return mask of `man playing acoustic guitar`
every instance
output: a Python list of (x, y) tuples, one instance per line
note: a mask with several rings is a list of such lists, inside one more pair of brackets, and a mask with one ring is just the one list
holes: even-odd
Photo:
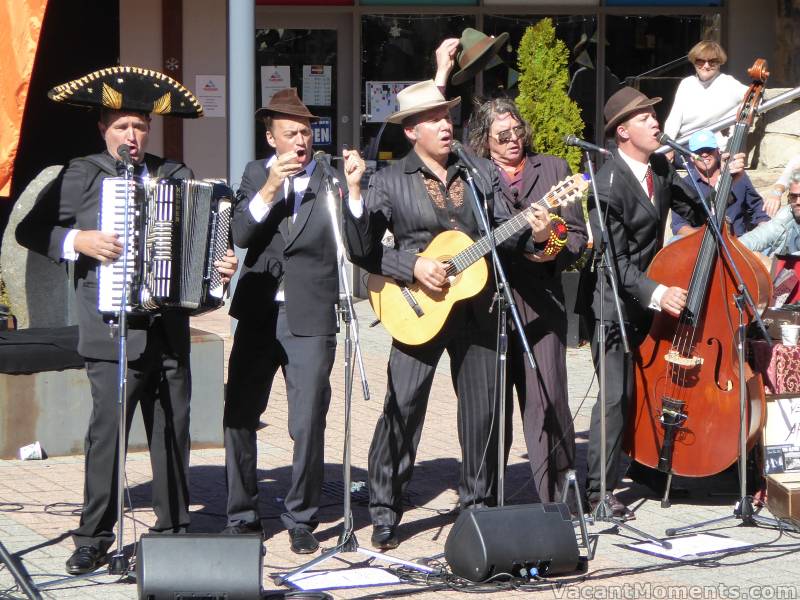
[[(461, 506), (492, 504), (496, 493), (497, 433), (495, 413), (496, 312), (490, 314), (494, 284), (488, 283), (472, 296), (454, 304), (441, 327), (426, 341), (409, 344), (394, 339), (389, 358), (388, 383), (383, 414), (377, 423), (369, 454), (370, 513), (373, 525), (372, 546), (382, 550), (398, 546), (397, 526), (403, 513), (403, 496), (411, 477), (436, 365), (445, 349), (450, 356), (452, 377), (458, 400), (458, 424), (463, 462), (458, 490)], [(345, 233), (352, 262), (403, 286), (410, 302), (425, 297), (445, 300), (451, 288), (457, 288), (451, 263), (420, 254), (439, 233), (463, 232), (473, 241), (481, 236), (463, 166), (451, 150), (454, 132), (449, 110), (460, 102), (460, 97), (447, 101), (432, 79), (409, 86), (398, 94), (399, 110), (386, 120), (401, 125), (413, 148), (406, 157), (373, 176), (364, 203), (345, 210)], [(539, 206), (526, 213), (525, 232), (508, 237), (503, 247), (533, 252), (535, 242), (546, 243), (550, 232), (547, 210)], [(489, 161), (475, 157), (481, 179), (490, 184), (499, 198), (498, 174)], [(489, 217), (492, 227), (511, 218), (507, 206), (489, 197)], [(380, 244), (386, 229), (394, 234), (393, 248)], [(482, 258), (474, 264), (486, 270)]]

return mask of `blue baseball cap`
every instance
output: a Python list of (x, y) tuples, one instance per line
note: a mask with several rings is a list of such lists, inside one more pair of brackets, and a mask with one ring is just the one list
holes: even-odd
[(700, 130), (694, 133), (690, 138), (688, 142), (689, 151), (696, 152), (701, 149), (708, 148), (718, 149), (718, 143), (715, 135), (712, 131), (705, 129), (707, 130)]

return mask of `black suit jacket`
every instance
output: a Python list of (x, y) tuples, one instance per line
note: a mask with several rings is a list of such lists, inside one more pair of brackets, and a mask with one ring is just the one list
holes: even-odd
[[(600, 205), (605, 213), (614, 270), (616, 274), (624, 319), (636, 327), (647, 328), (653, 312), (648, 308), (652, 295), (659, 283), (647, 277), (646, 272), (656, 253), (662, 248), (668, 212), (671, 208), (693, 224), (698, 225), (701, 212), (696, 193), (686, 185), (663, 155), (654, 153), (649, 160), (653, 172), (655, 201), (651, 202), (631, 170), (616, 151), (614, 159), (607, 161), (597, 174), (596, 181)], [(600, 279), (587, 269), (583, 274), (581, 290), (592, 296), (588, 314), (599, 320), (600, 294)], [(596, 246), (600, 243), (598, 214), (594, 200), (590, 195), (589, 204), (589, 219)], [(604, 320), (611, 321), (615, 320), (612, 288), (606, 281), (605, 291)]]
[[(97, 154), (72, 160), (50, 193), (44, 193), (17, 229), (17, 240), (23, 245), (56, 261), (62, 261), (64, 239), (71, 229), (98, 230), (101, 185), (104, 178), (117, 176), (117, 162), (107, 151)], [(99, 261), (80, 254), (75, 266), (74, 279), (79, 328), (79, 353), (86, 358), (112, 360), (118, 357), (118, 338), (109, 336), (109, 328), (98, 311), (97, 269)], [(165, 328), (171, 349), (178, 356), (187, 357), (189, 353), (189, 339), (188, 316), (182, 311), (165, 311), (160, 318)], [(150, 177), (189, 179), (193, 177), (192, 171), (184, 164), (146, 154), (144, 161)], [(144, 350), (151, 319), (146, 318), (129, 320), (127, 351), (128, 360), (136, 360)]]
[[(580, 200), (550, 211), (561, 216), (567, 225), (568, 231), (566, 244), (553, 261), (538, 263), (530, 261), (519, 251), (506, 253), (509, 281), (527, 306), (521, 315), (524, 321), (529, 322), (537, 317), (552, 318), (563, 318), (565, 313), (564, 298), (560, 275), (563, 270), (575, 262), (585, 249), (588, 239), (586, 225)], [(522, 184), (519, 192), (507, 185), (503, 177), (499, 178), (502, 199), (515, 214), (539, 201), (556, 184), (571, 175), (567, 161), (554, 156), (543, 154), (528, 154), (522, 177)]]
[(274, 298), (282, 278), (284, 283), (288, 324), (293, 334), (306, 336), (315, 335), (329, 335), (336, 332), (336, 307), (339, 285), (335, 240), (324, 194), (323, 171), (319, 164), (315, 167), (290, 232), (287, 225), (288, 211), (282, 187), (276, 200), (263, 222), (256, 222), (249, 209), (249, 203), (267, 180), (268, 172), (265, 160), (256, 160), (246, 165), (237, 197), (232, 226), (234, 243), (247, 250), (230, 310), (230, 315), (246, 324), (263, 324), (275, 309)]

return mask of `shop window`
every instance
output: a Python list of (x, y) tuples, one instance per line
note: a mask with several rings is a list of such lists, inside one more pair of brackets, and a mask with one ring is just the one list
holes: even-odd
[[(459, 37), (465, 27), (475, 27), (474, 17), (461, 15), (366, 15), (362, 17), (362, 55), (361, 108), (363, 117), (361, 132), (362, 148), (368, 160), (379, 158), (388, 160), (400, 158), (406, 154), (410, 148), (400, 127), (396, 125), (384, 125), (384, 119), (391, 112), (397, 90), (408, 84), (432, 78), (436, 69), (435, 50), (443, 40), (449, 37)], [(457, 138), (461, 137), (464, 122), (469, 115), (474, 86), (473, 80), (459, 86), (448, 86), (446, 97), (462, 96), (462, 105), (452, 111)]]
[[(333, 29), (272, 29), (256, 30), (256, 101), (258, 107), (267, 105), (272, 94), (280, 88), (295, 87), (302, 100), (313, 114), (321, 117), (319, 122), (314, 124), (314, 147), (330, 152), (337, 147), (337, 117), (336, 113), (337, 83), (336, 69), (337, 61), (337, 31)], [(272, 155), (273, 151), (266, 141), (263, 123), (259, 120), (256, 125), (256, 157), (261, 158)]]
[[(563, 41), (570, 51), (569, 63), (570, 95), (579, 105), (586, 127), (585, 132), (576, 132), (588, 139), (593, 139), (593, 123), (595, 111), (596, 19), (593, 15), (569, 15), (565, 16), (550, 16), (556, 31), (557, 38)], [(542, 15), (529, 16), (501, 15), (487, 15), (484, 19), (484, 32), (490, 35), (498, 35), (504, 32), (509, 34), (508, 44), (498, 52), (503, 64), (485, 71), (483, 75), (484, 96), (488, 98), (502, 96), (516, 97), (518, 92), (516, 79), (518, 66), (517, 51), (521, 40), (527, 28), (546, 16)], [(607, 82), (607, 95), (619, 88), (619, 81), (614, 78)]]
[(693, 45), (704, 39), (719, 41), (720, 27), (720, 14), (705, 15), (676, 15), (608, 16), (606, 56), (608, 66), (622, 81), (637, 88), (650, 97), (658, 96), (664, 99), (655, 108), (660, 123), (663, 123), (671, 108), (677, 87), (681, 79), (694, 73), (694, 69), (684, 58)]

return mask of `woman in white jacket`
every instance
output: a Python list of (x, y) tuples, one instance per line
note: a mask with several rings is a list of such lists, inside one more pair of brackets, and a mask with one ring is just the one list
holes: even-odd
[[(683, 79), (679, 84), (671, 110), (664, 124), (664, 132), (674, 139), (708, 126), (735, 113), (742, 101), (747, 87), (732, 76), (720, 72), (720, 68), (727, 60), (727, 54), (717, 42), (705, 40), (696, 44), (688, 53), (688, 61), (694, 65), (696, 74)], [(725, 150), (728, 137), (717, 131), (718, 147)]]

